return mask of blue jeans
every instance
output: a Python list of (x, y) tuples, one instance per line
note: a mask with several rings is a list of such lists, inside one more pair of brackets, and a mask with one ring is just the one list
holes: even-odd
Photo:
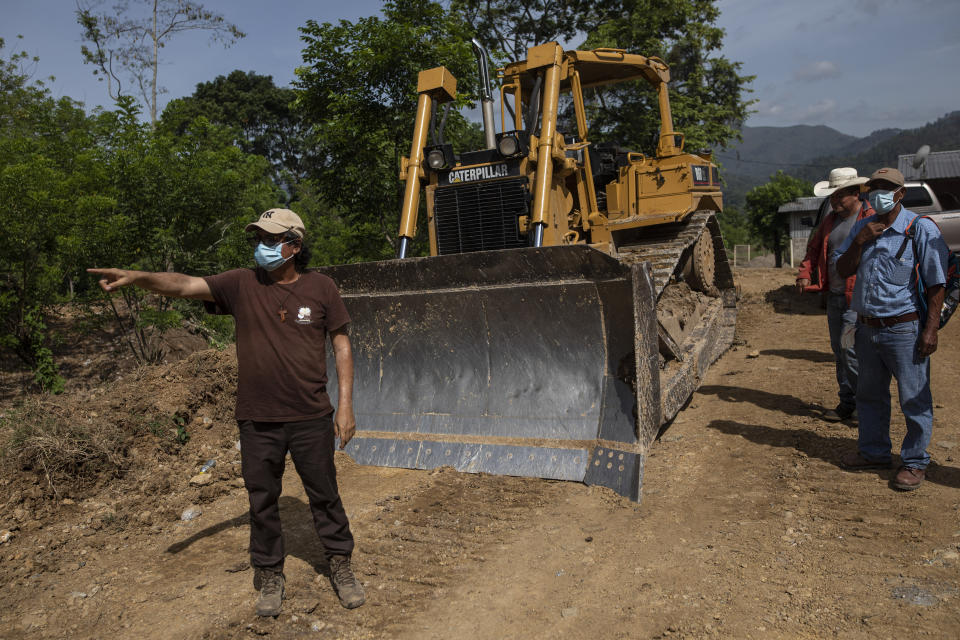
[(844, 294), (828, 293), (827, 302), (827, 316), (831, 347), (835, 358), (836, 374), (840, 409), (844, 412), (852, 411), (855, 407), (858, 378), (858, 363), (854, 348), (845, 349), (841, 348), (841, 335), (845, 326), (857, 324), (857, 315), (855, 311), (849, 309)]
[(923, 469), (928, 466), (930, 458), (926, 451), (932, 435), (933, 417), (933, 405), (930, 387), (930, 360), (919, 356), (917, 346), (920, 329), (917, 320), (880, 328), (858, 324), (856, 338), (856, 350), (860, 371), (856, 401), (859, 415), (859, 451), (865, 458), (875, 461), (887, 461), (891, 460), (890, 419), (890, 375), (896, 378), (900, 405), (905, 418), (907, 431), (901, 447), (901, 458), (904, 466)]

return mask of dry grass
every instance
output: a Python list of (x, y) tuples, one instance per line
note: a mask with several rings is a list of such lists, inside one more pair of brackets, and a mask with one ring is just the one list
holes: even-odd
[(104, 474), (117, 475), (121, 473), (132, 435), (109, 421), (97, 421), (93, 416), (86, 419), (65, 415), (60, 407), (50, 402), (34, 399), (26, 402), (18, 408), (6, 411), (0, 421), (0, 467), (5, 478), (17, 472), (35, 472), (46, 480), (48, 491), (58, 498), (65, 486), (74, 487), (87, 483)]

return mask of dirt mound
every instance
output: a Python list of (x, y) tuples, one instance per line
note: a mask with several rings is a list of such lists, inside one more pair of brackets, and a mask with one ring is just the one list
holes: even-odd
[[(234, 348), (223, 351), (203, 350), (169, 365), (142, 367), (118, 381), (57, 396), (31, 396), (19, 405), (6, 409), (0, 418), (0, 440), (3, 450), (3, 476), (0, 482), (0, 501), (18, 523), (38, 520), (76, 502), (105, 491), (117, 496), (109, 502), (114, 511), (138, 514), (140, 504), (148, 501), (154, 514), (177, 508), (185, 496), (156, 503), (157, 495), (168, 497), (175, 485), (171, 478), (189, 478), (200, 464), (211, 458), (219, 460), (218, 473), (236, 475), (232, 463), (238, 459), (233, 413), (237, 368)], [(208, 500), (219, 494), (211, 487), (186, 488), (187, 500)]]
[[(73, 392), (92, 389), (108, 381), (120, 379), (136, 370), (138, 365), (130, 346), (136, 340), (116, 322), (117, 317), (126, 329), (135, 322), (121, 304), (116, 310), (118, 315), (113, 315), (105, 307), (85, 309), (76, 305), (64, 304), (52, 310), (46, 321), (51, 331), (50, 346), (56, 364), (66, 383), (66, 391)], [(169, 364), (210, 347), (206, 339), (185, 327), (174, 327), (161, 331), (148, 327), (144, 331), (146, 350), (156, 355), (154, 362)], [(33, 374), (23, 362), (8, 354), (0, 355), (0, 405), (26, 399), (37, 390), (33, 380)]]

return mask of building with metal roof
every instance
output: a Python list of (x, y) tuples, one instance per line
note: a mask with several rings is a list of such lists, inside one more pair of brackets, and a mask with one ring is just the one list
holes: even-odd
[(789, 233), (790, 241), (784, 261), (792, 267), (798, 266), (805, 256), (808, 239), (817, 223), (818, 212), (825, 198), (813, 196), (811, 197), (802, 197), (780, 206), (777, 211), (788, 215)]
[(960, 179), (960, 150), (930, 152), (924, 163), (917, 167), (913, 166), (917, 154), (906, 154), (898, 156), (898, 168), (907, 180), (928, 180)]
[(936, 195), (942, 206), (946, 209), (955, 209), (960, 208), (960, 150), (949, 150), (929, 153), (924, 162), (917, 167), (914, 166), (916, 154), (907, 154), (898, 156), (898, 169), (903, 173), (906, 180), (911, 181), (923, 181), (927, 183)]

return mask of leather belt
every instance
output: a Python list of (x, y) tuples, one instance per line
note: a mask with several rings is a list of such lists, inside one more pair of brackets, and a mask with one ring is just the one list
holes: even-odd
[(889, 327), (900, 323), (913, 321), (919, 319), (919, 315), (916, 311), (899, 316), (883, 317), (876, 317), (866, 316), (858, 314), (858, 320), (863, 324), (874, 327)]

